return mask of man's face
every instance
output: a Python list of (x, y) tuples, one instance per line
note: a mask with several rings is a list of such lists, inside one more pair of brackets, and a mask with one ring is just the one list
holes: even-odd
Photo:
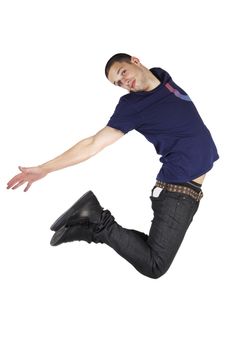
[(131, 63), (125, 62), (115, 62), (111, 67), (108, 76), (108, 78), (114, 85), (119, 86), (129, 91), (129, 92), (146, 91), (148, 90), (148, 83), (147, 78), (145, 72), (145, 67), (143, 67), (138, 59), (134, 57), (131, 58)]

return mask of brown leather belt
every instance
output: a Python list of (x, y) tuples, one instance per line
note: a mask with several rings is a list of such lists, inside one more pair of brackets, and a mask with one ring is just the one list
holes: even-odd
[(203, 197), (203, 193), (202, 191), (198, 192), (190, 188), (185, 186), (172, 184), (166, 183), (160, 181), (156, 181), (156, 187), (158, 187), (166, 190), (172, 192), (181, 193), (187, 195), (191, 197), (197, 201), (201, 201), (199, 200)]

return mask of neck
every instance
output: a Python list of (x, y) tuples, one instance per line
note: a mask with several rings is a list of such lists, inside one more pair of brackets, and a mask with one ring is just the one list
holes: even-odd
[(150, 91), (154, 89), (159, 85), (160, 85), (160, 82), (158, 78), (154, 76), (152, 72), (149, 71), (148, 77), (149, 79), (148, 90), (146, 91)]

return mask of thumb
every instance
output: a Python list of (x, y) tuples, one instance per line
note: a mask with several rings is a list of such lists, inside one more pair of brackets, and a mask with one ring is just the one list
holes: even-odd
[(27, 168), (20, 166), (18, 166), (18, 169), (22, 172), (26, 172), (26, 170)]

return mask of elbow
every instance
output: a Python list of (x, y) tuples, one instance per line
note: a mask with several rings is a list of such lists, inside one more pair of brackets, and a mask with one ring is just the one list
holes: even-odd
[(94, 136), (92, 137), (91, 137), (85, 140), (86, 146), (88, 150), (88, 158), (90, 158), (94, 156), (98, 153), (105, 147), (102, 146), (101, 148), (101, 145), (97, 142), (96, 141)]
[(95, 155), (105, 148), (108, 145), (103, 142), (99, 142), (101, 141), (94, 136), (89, 139), (89, 149), (90, 155), (91, 157)]

